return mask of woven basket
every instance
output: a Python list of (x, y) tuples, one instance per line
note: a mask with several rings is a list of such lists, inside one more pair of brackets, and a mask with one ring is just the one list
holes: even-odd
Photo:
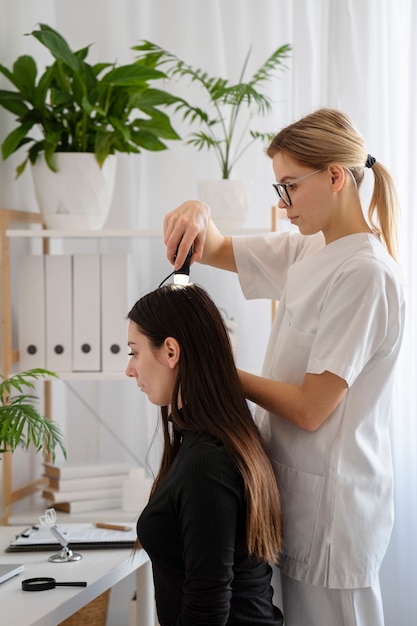
[(106, 626), (108, 606), (110, 595), (110, 589), (109, 589), (71, 616), (59, 624), (58, 626)]

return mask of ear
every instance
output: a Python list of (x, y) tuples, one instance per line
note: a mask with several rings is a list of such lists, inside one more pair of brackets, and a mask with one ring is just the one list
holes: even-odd
[(332, 191), (337, 192), (341, 190), (344, 184), (346, 176), (346, 172), (342, 166), (338, 164), (331, 164), (328, 168), (330, 174), (332, 189)]
[(172, 369), (178, 364), (181, 352), (179, 343), (175, 338), (171, 337), (167, 337), (164, 342), (165, 353), (167, 361), (168, 366)]

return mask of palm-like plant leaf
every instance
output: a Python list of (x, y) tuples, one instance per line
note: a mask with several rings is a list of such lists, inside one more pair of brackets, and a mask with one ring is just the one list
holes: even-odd
[(254, 74), (250, 82), (253, 85), (255, 85), (265, 81), (270, 80), (273, 72), (278, 68), (285, 69), (285, 66), (283, 62), (288, 57), (292, 47), (288, 44), (284, 44), (284, 45), (275, 50), (271, 55), (265, 62)]
[[(253, 116), (262, 116), (271, 111), (271, 98), (259, 90), (259, 86), (272, 78), (279, 69), (284, 69), (284, 61), (289, 55), (292, 46), (286, 44), (276, 49), (247, 82), (244, 78), (250, 54), (250, 49), (243, 64), (238, 83), (232, 85), (229, 80), (221, 77), (211, 77), (205, 70), (191, 66), (170, 52), (147, 40), (143, 40), (133, 49), (139, 52), (139, 60), (146, 63), (151, 67), (162, 67), (170, 79), (186, 79), (191, 83), (196, 83), (201, 86), (207, 99), (207, 106), (205, 110), (181, 98), (174, 109), (181, 114), (183, 119), (192, 125), (197, 125), (204, 128), (191, 133), (186, 142), (199, 149), (214, 150), (221, 166), (223, 178), (229, 178), (232, 169), (242, 155), (254, 141), (271, 137), (273, 133), (261, 133), (248, 128)], [(247, 122), (239, 125), (243, 108), (247, 110)]]
[(27, 449), (32, 445), (36, 451), (50, 452), (53, 460), (55, 459), (55, 452), (58, 447), (62, 452), (66, 456), (63, 440), (63, 436), (57, 424), (51, 420), (41, 415), (35, 405), (38, 400), (37, 396), (26, 392), (35, 388), (34, 381), (47, 377), (57, 377), (54, 373), (48, 370), (40, 368), (36, 368), (21, 373), (15, 374), (0, 382), (0, 396), (2, 403), (0, 407), (0, 453), (10, 450), (13, 452), (19, 445)]

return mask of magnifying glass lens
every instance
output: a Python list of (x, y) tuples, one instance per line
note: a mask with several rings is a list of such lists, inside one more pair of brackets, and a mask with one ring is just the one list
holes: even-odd
[(27, 579), (22, 581), (22, 589), (26, 591), (40, 591), (54, 588), (56, 582), (54, 578), (46, 577), (35, 578)]

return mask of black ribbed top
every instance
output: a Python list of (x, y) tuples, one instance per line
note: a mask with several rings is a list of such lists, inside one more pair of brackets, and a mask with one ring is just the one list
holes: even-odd
[(249, 557), (246, 545), (246, 520), (243, 481), (233, 462), (221, 444), (202, 433), (185, 432), (181, 448), (168, 474), (139, 518), (137, 527), (139, 539), (152, 560), (157, 610), (161, 626), (232, 626), (249, 625), (279, 626), (283, 623), (280, 611), (272, 605), (271, 570), (269, 564)]

